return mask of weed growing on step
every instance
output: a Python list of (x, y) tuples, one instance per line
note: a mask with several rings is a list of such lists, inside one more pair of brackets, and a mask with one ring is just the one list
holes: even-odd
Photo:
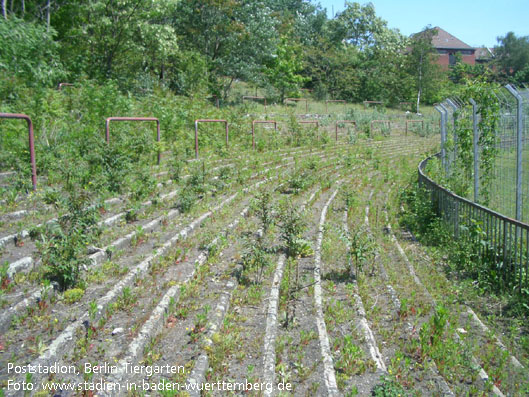
[(256, 240), (258, 241), (247, 241), (245, 250), (242, 257), (242, 263), (243, 269), (240, 282), (245, 285), (249, 285), (251, 274), (254, 274), (254, 278), (253, 282), (257, 284), (261, 283), (264, 270), (266, 268), (270, 265), (270, 261), (264, 245), (261, 239)]
[(273, 224), (275, 220), (275, 214), (274, 216), (275, 208), (274, 204), (272, 201), (272, 193), (268, 190), (262, 189), (255, 195), (251, 207), (260, 221), (263, 232), (263, 236), (266, 235), (269, 229)]
[(289, 201), (281, 207), (278, 218), (279, 218), (280, 238), (285, 244), (285, 248), (288, 256), (293, 257), (304, 257), (313, 255), (313, 251), (310, 243), (302, 238), (304, 232), (306, 228), (306, 223), (300, 210), (297, 208)]
[(357, 277), (359, 273), (364, 271), (368, 267), (370, 267), (370, 273), (374, 273), (374, 261), (376, 254), (376, 245), (371, 236), (362, 228), (361, 228), (355, 232), (351, 233), (342, 232), (341, 239), (345, 242), (347, 249), (347, 254), (346, 271), (352, 271), (354, 266), (354, 273)]
[(58, 283), (62, 290), (76, 286), (81, 282), (81, 269), (90, 263), (86, 255), (86, 246), (90, 243), (94, 242), (101, 229), (97, 228), (98, 212), (95, 206), (91, 205), (90, 198), (84, 191), (71, 187), (67, 201), (66, 215), (59, 217), (57, 221), (46, 225), (41, 231), (36, 243), (42, 259), (42, 267), (45, 278)]

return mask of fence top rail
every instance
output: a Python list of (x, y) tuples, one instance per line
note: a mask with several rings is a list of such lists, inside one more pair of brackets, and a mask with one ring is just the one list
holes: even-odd
[(37, 187), (37, 173), (36, 169), (35, 148), (35, 143), (33, 125), (31, 117), (25, 114), (11, 113), (0, 113), (0, 118), (11, 119), (22, 119), (26, 121), (28, 126), (30, 156), (31, 174), (33, 191), (36, 191)]
[(30, 116), (29, 116), (25, 114), (11, 113), (0, 113), (0, 118), (15, 119), (24, 119), (28, 121), (28, 122), (32, 122)]
[(154, 121), (159, 122), (159, 120), (158, 118), (150, 117), (108, 117), (106, 120), (107, 122), (112, 121)]
[(424, 169), (429, 161), (435, 157), (439, 157), (441, 153), (437, 153), (421, 161), (418, 167), (419, 176), (425, 179), (426, 181), (453, 198), (458, 201), (462, 202), (468, 205), (476, 208), (488, 214), (498, 218), (503, 221), (509, 223), (513, 225), (529, 231), (529, 224), (508, 217), (484, 206), (473, 202), (467, 199), (457, 195), (449, 190), (441, 186), (435, 182), (429, 177), (424, 173)]
[(306, 98), (285, 98), (284, 102), (289, 101), (308, 101), (308, 99)]
[(273, 120), (253, 120), (252, 122), (253, 124), (257, 123), (266, 124), (277, 124), (277, 121)]
[(63, 87), (69, 86), (71, 87), (75, 85), (71, 83), (62, 82), (58, 84), (58, 89), (59, 91), (62, 90)]
[(266, 99), (265, 97), (261, 96), (242, 96), (243, 99)]
[(202, 122), (219, 122), (228, 123), (227, 120), (219, 119), (197, 119), (196, 118), (195, 123)]

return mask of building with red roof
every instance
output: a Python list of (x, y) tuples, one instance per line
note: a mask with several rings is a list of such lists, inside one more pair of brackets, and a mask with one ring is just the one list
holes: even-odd
[(472, 65), (475, 65), (476, 61), (475, 49), (439, 27), (435, 27), (436, 33), (432, 38), (432, 46), (436, 49), (438, 56), (437, 63), (446, 68), (455, 64), (457, 59), (456, 54), (460, 54), (462, 62)]

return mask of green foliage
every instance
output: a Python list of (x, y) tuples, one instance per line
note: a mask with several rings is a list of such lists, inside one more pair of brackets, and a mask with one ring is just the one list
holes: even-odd
[[(461, 279), (472, 280), (473, 285), (480, 293), (491, 292), (505, 295), (509, 301), (512, 312), (517, 314), (526, 313), (529, 309), (526, 300), (529, 295), (528, 290), (518, 288), (520, 279), (518, 274), (511, 274), (513, 263), (505, 262), (502, 248), (492, 243), (484, 231), (482, 222), (464, 217), (458, 220), (458, 238), (453, 238), (454, 226), (448, 224), (435, 213), (431, 195), (425, 190), (420, 189), (415, 185), (403, 193), (402, 198), (407, 203), (407, 207), (401, 215), (401, 223), (411, 230), (419, 239), (423, 243), (433, 245), (440, 249), (451, 267), (451, 273)], [(513, 253), (515, 249), (512, 241), (510, 246), (504, 248)]]
[(287, 253), (290, 257), (309, 256), (313, 254), (312, 248), (310, 247), (310, 243), (302, 239), (302, 235), (306, 227), (306, 223), (300, 210), (294, 206), (291, 202), (288, 202), (281, 207), (279, 215), (279, 225), (281, 233), (281, 239), (284, 241)]
[(298, 89), (306, 79), (299, 73), (302, 69), (301, 56), (302, 47), (292, 43), (288, 36), (282, 36), (276, 48), (276, 53), (266, 65), (265, 73), (270, 84), (275, 87), (279, 94), (279, 99), (282, 103), (286, 97), (297, 93)]
[(341, 339), (337, 339), (334, 344), (334, 350), (340, 352), (339, 358), (335, 362), (335, 369), (338, 371), (350, 376), (363, 374), (367, 369), (368, 363), (361, 348), (353, 343), (353, 335), (346, 335)]
[(56, 84), (59, 79), (64, 76), (63, 68), (58, 56), (59, 45), (53, 39), (55, 33), (53, 29), (47, 32), (46, 27), (36, 23), (28, 22), (14, 17), (7, 19), (0, 19), (0, 40), (2, 44), (2, 51), (0, 51), (0, 70), (3, 76), (0, 80), (0, 92), (3, 98), (13, 94), (15, 87), (11, 83), (35, 86), (48, 86)]
[(256, 78), (264, 61), (272, 55), (276, 33), (273, 28), (274, 24), (270, 14), (270, 9), (260, 0), (247, 1), (235, 0), (224, 0), (212, 2), (193, 1), (179, 1), (174, 16), (175, 26), (178, 33), (182, 38), (180, 42), (183, 48), (203, 54), (206, 60), (212, 92), (219, 94), (221, 90), (224, 98), (231, 88), (234, 79), (243, 79), (249, 82)]
[[(480, 183), (481, 187), (480, 194), (481, 202), (486, 205), (490, 198), (490, 187), (493, 176), (493, 169), (498, 151), (496, 143), (496, 137), (499, 124), (499, 100), (495, 93), (498, 88), (496, 85), (484, 82), (479, 81), (467, 81), (465, 86), (460, 89), (460, 97), (466, 104), (470, 99), (474, 99), (478, 105), (477, 112), (479, 116), (479, 123), (478, 121), (480, 154), (479, 160), (480, 170)], [(456, 130), (458, 137), (458, 151), (457, 168), (461, 168), (462, 172), (466, 177), (469, 184), (471, 180), (473, 159), (473, 134), (471, 118), (471, 110), (468, 106), (461, 109), (460, 113), (457, 118)]]
[(274, 214), (275, 209), (272, 200), (272, 194), (269, 190), (263, 189), (257, 193), (252, 203), (252, 207), (261, 222), (262, 227), (263, 231), (263, 235), (265, 235), (270, 227), (274, 222), (275, 217)]
[(376, 397), (403, 397), (408, 396), (408, 394), (402, 385), (401, 385), (394, 379), (388, 376), (382, 376), (380, 382), (380, 383), (375, 386), (372, 391), (372, 395)]
[(528, 77), (529, 51), (529, 36), (517, 37), (513, 32), (509, 32), (504, 36), (498, 38), (499, 45), (494, 48), (495, 62), (501, 70), (506, 79), (513, 80), (513, 76), (517, 83), (528, 83), (529, 81)]
[(63, 295), (64, 299), (67, 304), (72, 304), (77, 302), (81, 300), (84, 295), (84, 290), (80, 288), (73, 288), (65, 291)]
[(247, 282), (250, 278), (250, 274), (255, 273), (254, 282), (258, 284), (261, 282), (264, 269), (270, 265), (270, 261), (265, 248), (261, 240), (257, 240), (257, 242), (252, 241), (248, 241), (242, 259), (242, 264), (243, 268), (242, 279)]
[(438, 96), (443, 74), (439, 65), (436, 64), (436, 53), (432, 43), (432, 39), (438, 31), (429, 27), (427, 27), (422, 31), (412, 36), (410, 46), (410, 52), (406, 62), (409, 74), (413, 77), (413, 85), (416, 92), (417, 114), (419, 111), (419, 107), (421, 100), (430, 104), (441, 100)]
[(364, 271), (364, 268), (371, 264), (371, 272), (374, 268), (374, 261), (376, 253), (376, 247), (374, 242), (369, 233), (362, 229), (359, 229), (352, 234), (350, 233), (342, 233), (341, 238), (345, 243), (347, 250), (347, 259), (346, 272), (353, 273), (353, 265), (354, 267), (354, 273), (356, 277), (360, 272)]
[(66, 201), (65, 215), (61, 216), (56, 222), (46, 224), (40, 234), (37, 243), (37, 247), (41, 255), (44, 279), (57, 282), (62, 290), (80, 285), (81, 281), (81, 274), (83, 267), (87, 266), (90, 262), (86, 255), (86, 248), (100, 232), (97, 226), (98, 213), (97, 208), (91, 203), (87, 193), (74, 186), (70, 186), (68, 199)]

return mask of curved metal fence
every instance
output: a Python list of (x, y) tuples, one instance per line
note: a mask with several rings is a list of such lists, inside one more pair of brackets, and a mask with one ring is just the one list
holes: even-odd
[(473, 164), (472, 171), (459, 176), (469, 189), (465, 197), (525, 223), (529, 223), (529, 89), (525, 87), (506, 86), (494, 91), (499, 108), (498, 121), (493, 144), (495, 156), (487, 185), (482, 182), (482, 152), (481, 133), (478, 124), (481, 119), (478, 113), (481, 104), (471, 99), (467, 104), (457, 97), (449, 98), (435, 106), (441, 117), (441, 162), (445, 177), (449, 178), (459, 173), (461, 165), (460, 158), (462, 151), (461, 132), (457, 125), (464, 122), (472, 126), (473, 131), (471, 156)]
[(441, 157), (441, 152), (422, 161), (418, 168), (418, 176), (419, 186), (429, 192), (430, 198), (436, 212), (445, 222), (451, 226), (451, 230), (455, 238), (470, 238), (471, 225), (479, 225), (480, 233), (475, 242), (478, 247), (478, 253), (483, 261), (491, 263), (492, 271), (496, 271), (506, 285), (516, 287), (520, 292), (522, 288), (529, 289), (529, 225), (503, 215), (468, 199), (459, 196), (439, 185), (426, 175), (424, 171), (427, 163), (435, 157)]

